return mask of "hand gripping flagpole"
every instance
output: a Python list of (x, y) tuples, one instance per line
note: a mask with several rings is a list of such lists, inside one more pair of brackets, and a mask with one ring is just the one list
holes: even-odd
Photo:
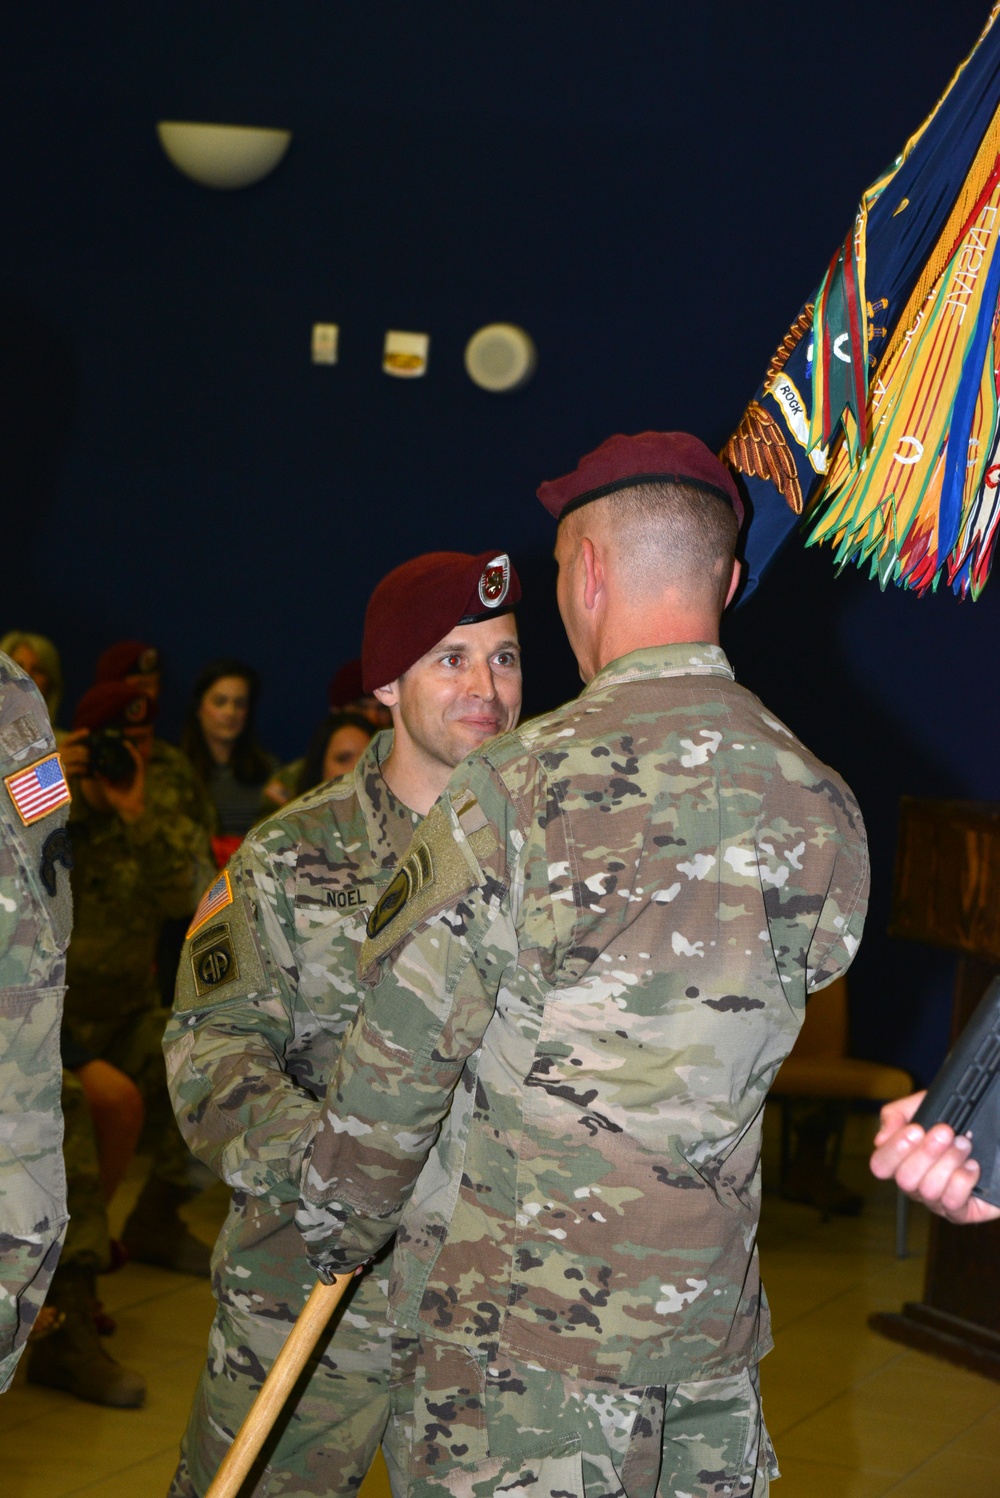
[(353, 1273), (336, 1276), (331, 1284), (316, 1282), (290, 1334), (275, 1361), (204, 1498), (235, 1498), (336, 1307), (354, 1278)]

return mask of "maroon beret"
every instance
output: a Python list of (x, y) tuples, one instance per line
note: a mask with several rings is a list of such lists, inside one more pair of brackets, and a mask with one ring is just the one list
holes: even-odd
[(522, 596), (519, 580), (507, 554), (488, 551), (477, 556), (454, 552), (430, 552), (394, 568), (375, 588), (366, 611), (362, 652), (362, 683), (366, 693), (395, 681), (455, 626), (474, 623), (510, 611)]
[(139, 641), (127, 640), (117, 643), (105, 650), (98, 660), (95, 672), (95, 683), (122, 681), (127, 675), (150, 674), (159, 670), (159, 654), (155, 647)]
[(122, 729), (146, 725), (153, 721), (157, 706), (144, 694), (123, 682), (107, 681), (99, 683), (88, 690), (77, 705), (73, 719), (73, 728), (93, 730), (110, 726)]
[(614, 435), (581, 459), (573, 472), (558, 479), (543, 483), (536, 492), (545, 507), (557, 520), (587, 503), (628, 487), (654, 482), (666, 482), (688, 484), (714, 494), (732, 507), (741, 525), (744, 513), (743, 504), (731, 472), (700, 439), (688, 433), (647, 431), (634, 436)]
[(361, 659), (354, 659), (341, 666), (330, 681), (328, 689), (328, 699), (331, 712), (342, 708), (366, 695), (362, 683)]

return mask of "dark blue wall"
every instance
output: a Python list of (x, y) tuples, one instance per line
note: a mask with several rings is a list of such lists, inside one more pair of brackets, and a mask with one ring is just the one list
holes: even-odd
[[(3, 231), (0, 241), (0, 320), (4, 567), (0, 623), (52, 634), (65, 654), (72, 702), (105, 643), (130, 633), (156, 640), (168, 658), (167, 728), (175, 728), (187, 683), (208, 656), (235, 650), (264, 672), (263, 738), (291, 756), (321, 710), (331, 669), (358, 649), (364, 601), (376, 579), (405, 556), (433, 547), (510, 548), (527, 582), (528, 709), (538, 709), (574, 691), (575, 675), (550, 599), (552, 530), (532, 491), (616, 428), (690, 427), (718, 446), (735, 423), (771, 352), (848, 225), (858, 195), (926, 114), (985, 20), (986, 0), (876, 0), (771, 8), (609, 0), (345, 5), (331, 1), (6, 7), (0, 17)], [(978, 605), (889, 595), (793, 544), (726, 637), (741, 674), (858, 788), (874, 834), (876, 895), (870, 936), (854, 975), (855, 1034), (863, 1049), (928, 1070), (941, 1046), (947, 1011), (942, 963), (883, 938), (898, 794), (995, 795), (995, 583)], [(180, 177), (161, 154), (153, 126), (163, 117), (291, 126), (294, 144), (274, 177), (243, 193), (210, 193)], [(540, 347), (538, 376), (522, 393), (492, 398), (470, 385), (461, 366), (464, 342), (481, 323), (501, 319), (523, 323)], [(428, 378), (405, 383), (379, 372), (386, 328), (427, 330), (433, 338)], [(310, 324), (340, 322), (343, 356), (332, 370), (309, 364)]]

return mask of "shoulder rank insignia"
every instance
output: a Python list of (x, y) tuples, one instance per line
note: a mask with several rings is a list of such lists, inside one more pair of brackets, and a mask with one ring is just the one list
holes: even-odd
[(234, 902), (229, 873), (225, 869), (220, 876), (205, 892), (195, 912), (186, 934), (186, 939), (190, 938), (218, 912)]
[(434, 876), (433, 863), (430, 850), (419, 841), (413, 848), (403, 864), (374, 907), (369, 917), (366, 928), (368, 937), (374, 939), (392, 921), (419, 890), (433, 883)]
[(24, 826), (28, 826), (40, 820), (71, 800), (70, 792), (58, 753), (53, 753), (28, 767), (5, 777), (4, 784)]
[(190, 956), (196, 995), (201, 997), (222, 985), (239, 977), (239, 966), (228, 922), (221, 922), (203, 933), (192, 946)]

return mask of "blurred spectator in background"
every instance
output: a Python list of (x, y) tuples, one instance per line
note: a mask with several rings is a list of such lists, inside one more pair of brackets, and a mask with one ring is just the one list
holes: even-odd
[(390, 710), (372, 694), (364, 691), (362, 683), (361, 660), (356, 659), (346, 663), (338, 669), (328, 686), (328, 701), (331, 712), (346, 710), (358, 712), (369, 720), (376, 729), (390, 728), (392, 724)]
[(53, 643), (42, 635), (20, 631), (9, 631), (0, 641), (0, 651), (15, 661), (37, 686), (45, 702), (50, 721), (54, 727), (61, 700), (63, 683), (59, 652)]
[(352, 770), (376, 731), (370, 720), (357, 711), (333, 712), (321, 723), (312, 736), (294, 788), (294, 794), (298, 796), (320, 784), (347, 774)]
[(257, 818), (263, 789), (278, 767), (278, 761), (259, 746), (255, 731), (255, 712), (259, 691), (259, 677), (253, 668), (238, 660), (226, 657), (209, 664), (196, 681), (181, 744), (214, 805), (217, 832), (212, 841), (217, 863), (221, 868)]
[(110, 1238), (107, 1208), (132, 1159), (141, 1129), (144, 1113), (140, 1089), (116, 1067), (89, 1054), (64, 1031), (61, 1101), (65, 1123), (64, 1154), (69, 1222), (62, 1254), (45, 1303), (54, 1327), (30, 1347), (26, 1374), (30, 1383), (62, 1390), (87, 1401), (119, 1408), (138, 1407), (144, 1402), (146, 1387), (141, 1374), (120, 1364), (106, 1349), (100, 1338), (115, 1331), (115, 1321), (106, 1314), (97, 1293), (97, 1276), (123, 1263), (122, 1250)]
[(111, 681), (123, 682), (140, 691), (154, 702), (158, 701), (161, 687), (161, 670), (159, 653), (155, 646), (136, 640), (123, 640), (111, 646), (99, 657), (95, 670), (95, 684)]
[[(341, 666), (330, 681), (328, 688), (328, 702), (331, 715), (348, 712), (367, 720), (374, 730), (391, 727), (391, 716), (388, 709), (372, 695), (363, 691), (360, 659), (354, 659)], [(349, 772), (357, 757), (352, 761), (343, 760), (345, 767), (326, 774), (319, 773), (316, 765), (311, 765), (308, 782), (302, 780), (307, 757), (299, 758), (277, 770), (264, 787), (259, 814), (263, 816), (286, 804), (295, 797), (323, 781)], [(312, 743), (322, 734), (325, 723), (317, 729)], [(321, 770), (323, 751), (319, 756)]]
[[(185, 753), (154, 734), (153, 721), (132, 730), (133, 743), (148, 737), (152, 747), (147, 756), (145, 797), (148, 805), (159, 817), (168, 817), (176, 812), (188, 818), (202, 830), (197, 853), (203, 864), (192, 903), (179, 917), (165, 918), (157, 946), (156, 965), (162, 1003), (168, 1008), (172, 1003), (176, 973), (188, 921), (202, 887), (213, 877), (215, 859), (210, 840), (216, 829), (215, 811), (210, 796)], [(99, 658), (95, 669), (95, 684), (120, 683), (158, 704), (161, 688), (161, 657), (157, 647), (140, 640), (123, 640), (109, 647)], [(64, 748), (64, 763), (69, 774), (81, 772), (74, 753)]]
[(145, 1136), (153, 1152), (153, 1170), (122, 1233), (131, 1258), (193, 1273), (208, 1273), (206, 1247), (191, 1236), (178, 1214), (178, 1207), (193, 1194), (189, 1184), (191, 1159), (178, 1134), (169, 1105), (160, 1042), (166, 1016), (160, 1005), (153, 964), (163, 917), (189, 914), (212, 871), (203, 857), (203, 829), (174, 807), (165, 815), (147, 794), (152, 738), (144, 733), (155, 710), (149, 698), (123, 683), (106, 682), (90, 689), (77, 707), (73, 727), (88, 730), (89, 763), (82, 775), (70, 777), (75, 923), (68, 958), (65, 1022), (69, 1041), (88, 1056), (105, 1060), (131, 1078), (141, 1090), (146, 1116)]

